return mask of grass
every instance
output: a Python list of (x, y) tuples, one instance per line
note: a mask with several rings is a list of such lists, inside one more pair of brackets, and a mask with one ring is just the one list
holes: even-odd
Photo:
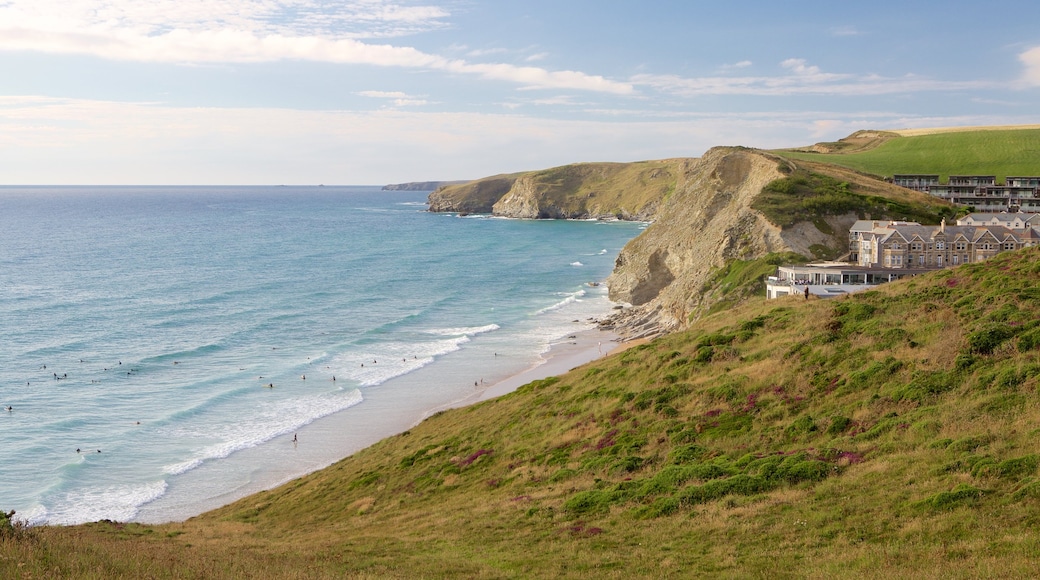
[(971, 131), (893, 138), (872, 149), (850, 153), (827, 154), (792, 151), (774, 151), (778, 155), (795, 159), (825, 162), (884, 177), (910, 173), (939, 174), (944, 183), (950, 175), (996, 175), (999, 183), (1009, 175), (1040, 175), (1040, 129)]
[(31, 529), (19, 537), (0, 539), (0, 577), (62, 577), (511, 578), (550, 577), (1026, 577), (1035, 573), (1040, 523), (1040, 349), (1033, 337), (1040, 319), (1040, 248), (1031, 248), (831, 301), (755, 299), (702, 319), (687, 332), (672, 334), (555, 377), (533, 382), (502, 398), (437, 414), (404, 434), (389, 438), (331, 467), (182, 523), (154, 526), (112, 523)]
[[(856, 214), (862, 219), (895, 215), (922, 223), (937, 223), (944, 217), (953, 217), (956, 211), (951, 207), (917, 201), (906, 201), (862, 191), (859, 180), (843, 180), (805, 168), (788, 169), (788, 175), (768, 184), (751, 206), (763, 213), (771, 222), (782, 227), (789, 226), (810, 216), (821, 222), (817, 227), (826, 227), (819, 218), (827, 215)], [(844, 239), (846, 232), (842, 232), (840, 237)]]

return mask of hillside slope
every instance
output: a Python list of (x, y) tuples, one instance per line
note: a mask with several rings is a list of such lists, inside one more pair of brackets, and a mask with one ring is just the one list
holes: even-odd
[(180, 524), (145, 526), (110, 523), (43, 529), (0, 541), (0, 575), (7, 577), (473, 577), (500, 578), (561, 577), (1030, 577), (1040, 552), (1040, 398), (1040, 248), (1032, 248), (830, 301), (754, 299), (724, 313), (707, 316), (690, 328), (475, 406), (447, 411), (324, 470)]
[(663, 204), (653, 225), (625, 246), (608, 281), (611, 299), (635, 305), (611, 321), (612, 328), (631, 337), (650, 336), (685, 327), (693, 317), (764, 291), (760, 280), (780, 263), (838, 257), (848, 251), (848, 229), (856, 219), (914, 219), (937, 224), (942, 216), (952, 217), (955, 210), (947, 203), (831, 165), (787, 160), (762, 151), (729, 147), (712, 149), (696, 163), (689, 164), (680, 188)]
[(571, 219), (610, 218), (636, 220), (652, 219), (659, 204), (675, 190), (677, 182), (689, 160), (675, 159), (630, 163), (581, 163), (537, 171), (489, 177), (464, 184), (440, 188), (429, 196), (430, 212), (488, 213), (505, 217), (539, 219)]

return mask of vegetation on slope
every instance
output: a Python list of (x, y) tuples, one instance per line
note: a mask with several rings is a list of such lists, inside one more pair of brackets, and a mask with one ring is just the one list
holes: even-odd
[[(843, 181), (827, 175), (801, 168), (788, 168), (787, 176), (769, 183), (751, 206), (761, 212), (774, 224), (785, 227), (808, 218), (825, 234), (829, 228), (824, 220), (823, 216), (853, 213), (863, 219), (899, 216), (898, 218), (927, 224), (936, 223), (944, 217), (952, 218), (957, 211), (951, 206), (937, 203), (928, 198), (924, 198), (928, 203), (904, 201), (885, 196), (858, 193), (856, 182)], [(842, 242), (847, 240), (847, 232), (841, 232)]]
[(181, 524), (142, 526), (109, 523), (33, 530), (30, 538), (0, 540), (0, 574), (33, 576), (268, 577), (689, 577), (701, 575), (768, 577), (867, 577), (1028, 576), (1040, 551), (1040, 439), (1040, 248), (1032, 248), (830, 301), (758, 299), (699, 321), (694, 327), (576, 369), (562, 377), (537, 381), (497, 400), (446, 412), (319, 472)]
[(884, 177), (908, 173), (938, 174), (944, 183), (950, 175), (996, 175), (1000, 183), (1007, 175), (1016, 176), (1040, 174), (1040, 129), (971, 131), (891, 138), (873, 148), (844, 154), (840, 149), (833, 153), (819, 153), (791, 150), (773, 152), (779, 155), (795, 159), (818, 161), (838, 165)]

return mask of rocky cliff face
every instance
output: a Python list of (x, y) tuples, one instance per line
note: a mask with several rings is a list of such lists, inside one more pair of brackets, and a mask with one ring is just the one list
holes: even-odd
[(429, 211), (434, 212), (473, 213), (491, 213), (494, 205), (499, 199), (509, 191), (516, 179), (516, 175), (498, 175), (463, 184), (443, 186), (432, 192), (428, 197)]
[(617, 259), (615, 270), (608, 280), (611, 299), (634, 305), (613, 317), (609, 324), (623, 335), (632, 338), (656, 335), (686, 326), (691, 318), (708, 306), (709, 296), (701, 290), (716, 271), (735, 259), (749, 260), (775, 252), (796, 252), (810, 257), (812, 245), (835, 245), (833, 231), (846, 232), (856, 218), (855, 214), (828, 218), (832, 233), (824, 233), (811, 223), (803, 222), (782, 230), (752, 208), (752, 203), (767, 183), (785, 176), (779, 171), (780, 160), (762, 152), (737, 148), (714, 148), (688, 167), (680, 180), (681, 186), (662, 206), (655, 221), (645, 232), (625, 246)]

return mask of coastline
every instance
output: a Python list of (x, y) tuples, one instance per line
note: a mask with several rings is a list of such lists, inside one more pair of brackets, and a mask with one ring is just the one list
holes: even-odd
[[(364, 391), (364, 401), (358, 405), (316, 420), (290, 435), (281, 436), (256, 447), (248, 448), (218, 461), (208, 463), (172, 480), (162, 497), (142, 506), (131, 521), (154, 524), (185, 520), (259, 492), (271, 489), (329, 466), (381, 440), (411, 429), (433, 414), (446, 409), (463, 407), (507, 394), (532, 381), (562, 374), (582, 365), (640, 343), (619, 343), (617, 334), (596, 327), (577, 331), (551, 344), (538, 361), (524, 369), (490, 381), (486, 386), (459, 388), (456, 396), (423, 397), (413, 386), (424, 381), (422, 376), (403, 376), (381, 387)], [(230, 467), (249, 474), (230, 489), (212, 484), (210, 474)], [(465, 368), (466, 378), (475, 375), (473, 368)]]

